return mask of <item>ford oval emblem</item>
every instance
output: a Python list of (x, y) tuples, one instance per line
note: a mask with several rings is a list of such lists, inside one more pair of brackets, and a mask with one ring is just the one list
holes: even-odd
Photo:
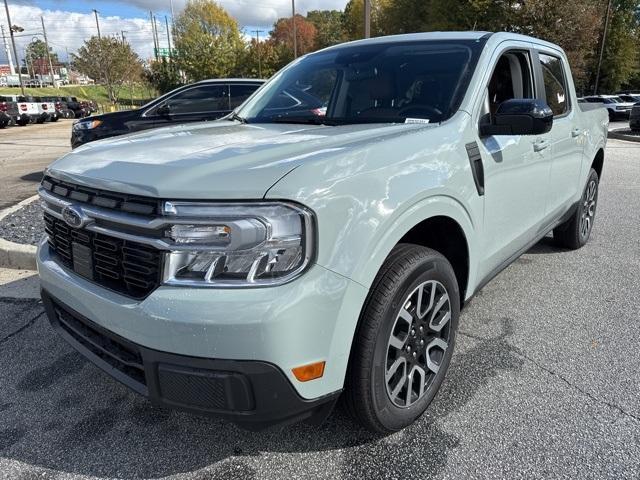
[(86, 224), (88, 219), (79, 207), (75, 206), (65, 206), (62, 211), (62, 215), (65, 222), (70, 226), (74, 228), (81, 228)]

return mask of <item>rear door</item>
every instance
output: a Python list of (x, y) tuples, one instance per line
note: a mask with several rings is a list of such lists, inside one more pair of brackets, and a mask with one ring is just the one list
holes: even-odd
[(583, 156), (585, 130), (580, 124), (579, 111), (576, 104), (569, 70), (565, 61), (559, 52), (549, 49), (538, 49), (536, 53), (536, 68), (538, 78), (539, 96), (545, 100), (554, 113), (553, 127), (550, 133), (552, 145), (550, 149), (552, 160), (548, 183), (549, 187), (547, 202), (546, 215), (549, 220), (556, 218), (565, 213), (575, 199), (577, 193)]

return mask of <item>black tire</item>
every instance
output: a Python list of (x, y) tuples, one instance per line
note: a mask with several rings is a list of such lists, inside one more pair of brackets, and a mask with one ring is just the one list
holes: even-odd
[(18, 125), (23, 127), (29, 124), (30, 123), (29, 120), (23, 121), (25, 120), (23, 120), (19, 122)]
[[(400, 244), (392, 250), (375, 279), (362, 311), (354, 340), (345, 383), (344, 404), (350, 415), (364, 427), (374, 432), (385, 434), (397, 431), (411, 424), (424, 413), (439, 389), (448, 368), (453, 351), (460, 310), (460, 295), (454, 271), (445, 257), (432, 249), (410, 244)], [(440, 304), (439, 299), (445, 299), (445, 306), (438, 309), (429, 307), (421, 317), (415, 309), (418, 303), (416, 291), (422, 294), (422, 307), (426, 296), (430, 296), (431, 305)], [(412, 312), (410, 322), (404, 321), (406, 333), (400, 332), (401, 312)], [(416, 375), (402, 373), (413, 372), (416, 365), (422, 368), (423, 376), (418, 378), (418, 394), (414, 390)], [(392, 341), (406, 335), (404, 341), (394, 348)], [(434, 346), (440, 335), (445, 344), (445, 348)], [(403, 370), (392, 368), (400, 359), (404, 362)], [(433, 367), (435, 358), (436, 373), (426, 365), (427, 356)], [(434, 296), (429, 293), (425, 284), (436, 290)], [(397, 395), (391, 398), (400, 384), (404, 385)], [(446, 308), (450, 314), (449, 321), (444, 320)], [(443, 288), (449, 298), (447, 302), (442, 292)], [(408, 397), (414, 402), (407, 406)], [(432, 316), (439, 319), (434, 324)], [(430, 317), (428, 325), (423, 322)], [(427, 386), (422, 390), (422, 381)], [(440, 329), (437, 333), (431, 327)], [(397, 405), (404, 399), (404, 405)], [(390, 385), (397, 378), (397, 383)]]
[(574, 250), (582, 247), (588, 242), (594, 224), (597, 205), (599, 181), (597, 172), (593, 169), (591, 169), (580, 201), (575, 213), (564, 223), (553, 230), (553, 235), (555, 243), (560, 246)]

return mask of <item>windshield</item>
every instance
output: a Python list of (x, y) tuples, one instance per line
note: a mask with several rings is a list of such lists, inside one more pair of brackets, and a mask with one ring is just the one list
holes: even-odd
[(402, 122), (417, 121), (435, 123), (448, 119), (458, 110), (485, 41), (479, 40), (430, 40), (426, 41), (371, 43), (334, 48), (299, 59), (274, 76), (272, 80), (238, 110), (237, 114), (250, 123), (314, 123), (331, 125), (355, 123)]

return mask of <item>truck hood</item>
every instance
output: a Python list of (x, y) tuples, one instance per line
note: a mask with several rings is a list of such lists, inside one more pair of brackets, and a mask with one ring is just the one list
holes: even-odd
[(222, 121), (176, 126), (89, 143), (73, 151), (50, 165), (46, 173), (60, 179), (100, 189), (137, 195), (177, 199), (202, 199), (213, 200), (262, 198), (270, 188), (288, 173), (302, 164), (327, 155), (337, 155), (355, 144), (378, 141), (388, 135), (396, 135), (402, 131), (410, 131), (425, 126), (404, 124), (366, 124), (332, 127), (283, 124), (244, 124)]

